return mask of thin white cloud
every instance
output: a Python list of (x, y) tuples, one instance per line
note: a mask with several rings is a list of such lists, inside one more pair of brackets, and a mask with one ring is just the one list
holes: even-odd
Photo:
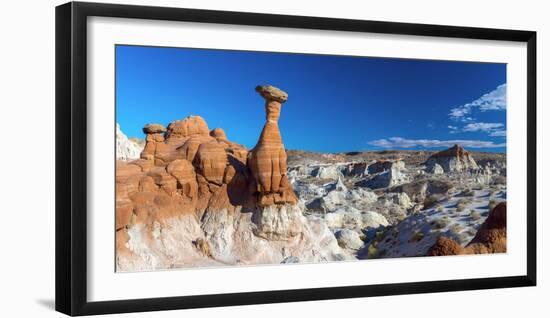
[(489, 136), (496, 137), (506, 137), (506, 130), (494, 130), (496, 131), (492, 131), (489, 135)]
[(506, 132), (503, 123), (493, 123), (475, 122), (471, 122), (460, 128), (455, 126), (450, 125), (448, 126), (450, 134), (454, 134), (466, 132), (483, 132), (487, 133), (490, 137), (506, 137)]
[(490, 92), (485, 94), (477, 99), (469, 103), (456, 107), (451, 110), (449, 114), (450, 118), (457, 121), (461, 121), (466, 122), (474, 119), (470, 116), (466, 116), (472, 114), (474, 109), (479, 109), (479, 111), (483, 112), (491, 110), (506, 110), (506, 84), (501, 84), (494, 90)]
[(491, 123), (477, 122), (475, 123), (470, 123), (464, 126), (462, 130), (466, 132), (474, 132), (479, 131), (488, 132), (492, 132), (501, 128), (504, 126), (502, 123)]
[(451, 147), (456, 144), (462, 145), (463, 147), (470, 148), (492, 148), (505, 147), (506, 145), (505, 143), (501, 143), (497, 144), (491, 141), (469, 140), (447, 140), (425, 139), (407, 139), (399, 137), (392, 137), (387, 139), (381, 139), (370, 141), (369, 144), (375, 146), (385, 148), (410, 148), (419, 146), (427, 148), (446, 147)]

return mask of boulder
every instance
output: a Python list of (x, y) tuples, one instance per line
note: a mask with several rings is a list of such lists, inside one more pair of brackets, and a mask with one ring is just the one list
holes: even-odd
[(307, 204), (307, 208), (310, 210), (328, 212), (334, 211), (338, 208), (345, 205), (349, 205), (348, 198), (348, 191), (340, 191), (334, 190), (329, 192), (325, 195), (323, 197), (317, 198), (313, 200)]
[(335, 236), (340, 247), (345, 248), (343, 249), (348, 249), (357, 251), (358, 250), (363, 246), (363, 242), (360, 238), (359, 234), (357, 232), (347, 229), (341, 229), (343, 230), (338, 230), (335, 234)]
[(407, 209), (411, 208), (413, 204), (412, 203), (408, 195), (404, 192), (400, 192), (396, 193), (389, 193), (385, 195), (384, 199), (388, 202), (390, 202), (401, 207), (405, 209)]
[(155, 133), (161, 134), (165, 132), (166, 132), (166, 128), (161, 124), (151, 123), (152, 124), (148, 124), (143, 127), (143, 132), (146, 134), (157, 134)]
[(428, 249), (427, 256), (437, 256), (454, 255), (458, 255), (463, 253), (463, 249), (461, 245), (452, 239), (448, 238), (449, 237), (439, 236), (435, 244)]
[(316, 168), (312, 171), (312, 176), (315, 177), (323, 179), (331, 179), (335, 180), (340, 178), (344, 176), (343, 175), (339, 170), (337, 166), (333, 165), (328, 165), (330, 166), (320, 166)]
[(444, 172), (443, 168), (438, 163), (434, 163), (434, 164), (426, 168), (426, 171), (429, 173), (436, 175), (443, 174)]
[[(407, 182), (409, 179), (404, 170), (404, 164), (402, 161), (390, 162), (392, 163), (384, 162), (384, 163), (388, 168), (376, 174), (372, 178), (358, 184), (373, 189), (385, 188), (395, 186)], [(378, 171), (377, 169), (372, 171)]]
[(209, 131), (208, 126), (206, 122), (202, 117), (198, 116), (188, 116), (182, 120), (178, 120), (171, 122), (168, 126), (166, 130), (166, 139), (171, 139), (184, 138), (194, 136), (209, 136)]
[(377, 212), (369, 211), (359, 211), (358, 209), (351, 207), (343, 207), (325, 215), (325, 220), (329, 228), (334, 229), (343, 229), (343, 228), (359, 230), (366, 228), (376, 228), (389, 225), (389, 223), (385, 217)]

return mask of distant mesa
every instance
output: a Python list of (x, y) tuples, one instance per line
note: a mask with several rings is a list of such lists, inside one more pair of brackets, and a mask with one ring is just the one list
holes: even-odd
[(450, 148), (436, 153), (432, 155), (426, 160), (425, 164), (427, 171), (431, 172), (440, 173), (440, 169), (435, 165), (438, 165), (442, 168), (444, 172), (458, 172), (470, 169), (477, 169), (478, 166), (473, 158), (469, 152), (465, 150), (462, 146), (456, 144)]

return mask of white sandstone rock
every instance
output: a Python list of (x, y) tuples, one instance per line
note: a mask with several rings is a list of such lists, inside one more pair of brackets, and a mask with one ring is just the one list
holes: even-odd
[(335, 236), (338, 242), (339, 246), (345, 249), (355, 250), (355, 251), (360, 249), (363, 245), (364, 244), (359, 235), (357, 232), (347, 229), (343, 229), (336, 232)]
[(403, 208), (407, 209), (411, 207), (412, 207), (412, 203), (409, 197), (406, 193), (402, 192), (398, 192), (400, 193), (392, 193), (390, 197), (393, 203)]
[(426, 171), (429, 173), (436, 175), (443, 174), (444, 172), (443, 168), (438, 163), (434, 163), (434, 164), (426, 168)]
[[(173, 268), (188, 266), (213, 266), (267, 264), (303, 262), (301, 263), (352, 260), (354, 256), (340, 247), (334, 235), (322, 217), (311, 215), (306, 217), (302, 215), (303, 205), (294, 205), (272, 206), (250, 213), (244, 213), (237, 209), (233, 211), (207, 211), (201, 220), (191, 213), (169, 219), (162, 224), (155, 222), (154, 228), (147, 228), (141, 222), (128, 228), (129, 239), (127, 243), (129, 253), (118, 255), (116, 261), (117, 271), (134, 271)], [(203, 250), (196, 246), (198, 241), (202, 242)]]
[(271, 240), (286, 240), (291, 239), (299, 234), (303, 232), (303, 219), (302, 210), (299, 205), (287, 205), (273, 205), (262, 208), (255, 211), (252, 220), (257, 227), (254, 233), (258, 236)]
[(477, 164), (468, 151), (465, 150), (461, 145), (455, 145), (450, 148), (431, 155), (425, 163), (428, 170), (433, 170), (435, 165), (436, 164), (440, 165), (445, 172), (459, 172), (464, 171), (470, 169), (477, 169), (478, 165)]
[(343, 176), (340, 170), (340, 167), (336, 165), (330, 165), (326, 166), (320, 166), (313, 170), (312, 172), (312, 176), (319, 178), (326, 179), (332, 179), (336, 180), (341, 177)]
[(131, 140), (129, 140), (127, 136), (122, 132), (118, 123), (116, 125), (116, 160), (130, 160), (139, 159), (144, 147)]
[(383, 188), (399, 185), (408, 182), (409, 180), (408, 176), (405, 173), (404, 165), (401, 160), (392, 164), (390, 168), (376, 175), (365, 183), (367, 187), (374, 189)]
[(345, 228), (358, 230), (370, 227), (376, 228), (381, 225), (386, 226), (389, 224), (385, 217), (377, 212), (369, 211), (359, 211), (358, 209), (351, 207), (344, 208), (341, 208), (325, 215), (325, 220), (329, 228), (334, 229), (341, 229)]

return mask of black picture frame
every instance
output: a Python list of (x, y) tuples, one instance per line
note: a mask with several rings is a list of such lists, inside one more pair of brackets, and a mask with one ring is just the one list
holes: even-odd
[[(357, 20), (203, 10), (177, 8), (71, 2), (56, 7), (56, 217), (56, 287), (55, 304), (56, 310), (69, 315), (83, 315), (258, 304), (376, 296), (529, 286), (536, 286), (536, 32), (512, 30)], [(87, 223), (86, 218), (87, 196), (87, 75), (86, 71), (87, 59), (87, 18), (92, 16), (194, 22), (360, 32), (422, 36), (511, 41), (527, 43), (527, 158), (526, 168), (527, 188), (527, 275), (520, 276), (356, 286), (239, 293), (91, 302), (87, 302)]]

